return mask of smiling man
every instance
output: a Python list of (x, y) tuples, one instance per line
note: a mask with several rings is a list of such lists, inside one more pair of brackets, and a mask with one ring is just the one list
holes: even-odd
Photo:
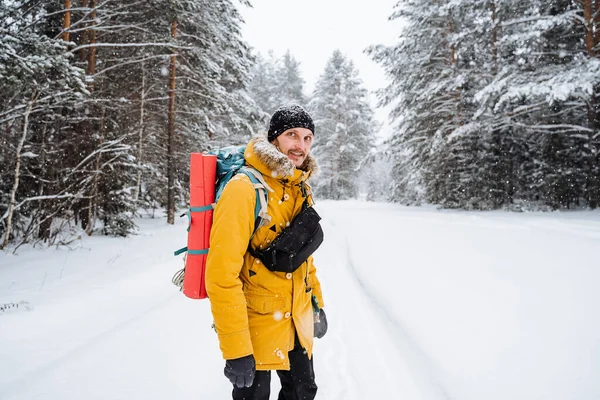
[(278, 400), (314, 399), (317, 391), (312, 359), (313, 337), (322, 337), (327, 329), (321, 290), (312, 255), (306, 253), (288, 270), (280, 270), (280, 264), (274, 265), (260, 256), (274, 246), (282, 231), (293, 238), (294, 220), (310, 214), (313, 201), (307, 179), (316, 169), (316, 162), (310, 153), (314, 135), (314, 124), (310, 115), (299, 105), (280, 107), (272, 116), (267, 136), (255, 136), (247, 146), (244, 155), (247, 165), (259, 172), (269, 189), (267, 210), (270, 220), (255, 230), (256, 191), (248, 176), (239, 173), (227, 184), (215, 209), (206, 269), (206, 284), (216, 329), (225, 363), (225, 374), (233, 385), (233, 400), (269, 400), (271, 371), (276, 370), (281, 383)]
[(280, 152), (286, 155), (293, 162), (296, 167), (301, 169), (309, 153), (314, 137), (314, 125), (311, 117), (302, 107), (298, 106), (280, 107), (274, 114), (271, 119), (268, 135), (268, 140), (275, 145)]

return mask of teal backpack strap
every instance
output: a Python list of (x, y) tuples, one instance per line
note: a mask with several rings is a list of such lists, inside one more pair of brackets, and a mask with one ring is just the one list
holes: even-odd
[[(211, 205), (196, 207), (191, 207), (186, 213), (181, 215), (181, 217), (188, 215), (188, 224), (187, 231), (189, 232), (192, 221), (192, 213), (200, 213), (208, 211), (213, 210), (214, 206), (212, 203)], [(185, 252), (192, 255), (199, 255), (208, 254), (208, 249), (197, 250), (193, 249), (194, 250), (189, 250), (187, 246), (179, 249), (174, 252), (174, 256), (177, 256)]]
[(255, 228), (251, 237), (252, 238), (260, 226), (270, 223), (271, 219), (267, 212), (268, 204), (268, 197), (267, 190), (274, 191), (266, 183), (260, 172), (253, 168), (245, 166), (238, 171), (248, 177), (253, 185), (256, 191), (255, 220)]
[(197, 250), (188, 250), (188, 247), (186, 246), (174, 252), (174, 256), (180, 255), (181, 254), (185, 252), (192, 255), (201, 255), (208, 254), (209, 249)]

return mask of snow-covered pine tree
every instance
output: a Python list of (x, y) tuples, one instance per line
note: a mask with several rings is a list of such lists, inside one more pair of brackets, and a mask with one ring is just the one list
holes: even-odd
[(518, 163), (512, 163), (519, 171), (521, 184), (516, 185), (516, 197), (528, 201), (537, 201), (555, 208), (588, 205), (594, 208), (597, 204), (597, 171), (598, 167), (595, 116), (598, 79), (598, 61), (593, 49), (597, 42), (593, 34), (598, 22), (593, 16), (597, 16), (595, 3), (586, 2), (532, 0), (520, 3), (521, 13), (510, 15), (502, 24), (502, 38), (500, 42), (501, 65), (498, 76), (476, 96), (477, 100), (494, 111), (495, 118), (491, 123), (511, 132), (516, 144)]
[(511, 148), (515, 146), (515, 140), (508, 129), (498, 129), (490, 119), (493, 113), (481, 111), (473, 97), (497, 75), (500, 62), (498, 51), (499, 44), (500, 26), (507, 13), (519, 12), (519, 4), (509, 4), (512, 0), (502, 2), (497, 0), (480, 1), (474, 0), (464, 0), (443, 5), (440, 9), (446, 16), (450, 41), (450, 62), (453, 66), (457, 87), (457, 124), (446, 137), (441, 137), (431, 156), (433, 160), (431, 169), (427, 176), (429, 201), (448, 207), (487, 209), (496, 208), (510, 201), (514, 192), (515, 177), (511, 174), (514, 158), (509, 155)]
[(276, 108), (282, 105), (289, 104), (298, 104), (304, 106), (306, 105), (306, 98), (303, 92), (305, 82), (301, 75), (300, 68), (300, 62), (296, 60), (288, 50), (279, 61), (275, 73), (275, 87), (274, 100), (277, 105)]
[[(138, 89), (131, 86), (135, 80), (127, 80), (133, 75), (128, 70), (136, 65), (136, 55), (130, 48), (122, 46), (123, 38), (136, 28), (132, 15), (135, 15), (130, 1), (126, 0), (118, 4), (101, 0), (88, 0), (86, 9), (77, 22), (86, 28), (77, 37), (81, 61), (86, 69), (91, 96), (79, 111), (83, 113), (81, 124), (76, 125), (75, 130), (82, 139), (79, 142), (85, 156), (82, 161), (86, 167), (81, 181), (88, 186), (88, 199), (80, 213), (82, 224), (89, 236), (98, 228), (105, 234), (125, 236), (134, 231), (133, 217), (136, 205), (132, 195), (138, 166), (134, 163), (134, 149), (132, 145), (130, 125), (128, 121), (131, 106), (129, 93)], [(134, 43), (136, 35), (127, 37)]]
[(414, 203), (429, 200), (430, 196), (436, 198), (440, 191), (434, 190), (440, 183), (432, 173), (434, 169), (450, 171), (452, 158), (444, 163), (433, 156), (439, 153), (450, 133), (459, 125), (460, 115), (462, 77), (456, 75), (456, 52), (453, 33), (455, 29), (454, 15), (449, 14), (455, 1), (445, 7), (437, 0), (405, 0), (398, 3), (389, 20), (401, 20), (403, 25), (399, 43), (389, 46), (377, 45), (369, 48), (368, 52), (385, 70), (390, 80), (390, 86), (379, 92), (380, 106), (392, 106), (391, 117), (398, 124), (389, 142), (390, 150), (394, 157), (392, 199), (399, 202)]
[(446, 61), (446, 76), (440, 76), (426, 91), (432, 91), (440, 105), (436, 107), (439, 112), (446, 114), (443, 118), (443, 129), (438, 129), (434, 138), (429, 156), (431, 161), (424, 175), (428, 188), (428, 201), (441, 204), (447, 207), (465, 207), (470, 202), (477, 201), (475, 189), (473, 185), (473, 170), (477, 168), (478, 142), (477, 137), (480, 127), (469, 124), (473, 111), (469, 99), (469, 92), (471, 88), (472, 71), (469, 65), (473, 64), (472, 53), (468, 52), (462, 45), (471, 38), (465, 38), (465, 14), (473, 15), (474, 10), (462, 2), (439, 3), (437, 14), (431, 15), (432, 21), (440, 26), (442, 56)]
[[(119, 3), (104, 2), (98, 9), (102, 32), (97, 49), (98, 67), (93, 77), (95, 87), (94, 96), (106, 115), (105, 136), (124, 139), (118, 142), (129, 147), (127, 157), (119, 162), (119, 167), (109, 169), (118, 175), (113, 176), (107, 171), (103, 171), (105, 186), (99, 181), (99, 189), (103, 189), (103, 199), (114, 199), (117, 203), (106, 203), (106, 210), (98, 209), (106, 223), (117, 209), (123, 210), (115, 216), (119, 226), (125, 226), (123, 218), (138, 206), (147, 208), (166, 207), (169, 221), (174, 219), (174, 209), (186, 204), (189, 156), (190, 152), (201, 151), (224, 142), (242, 142), (249, 136), (248, 121), (253, 118), (254, 104), (245, 93), (250, 59), (247, 47), (241, 40), (239, 31), (240, 17), (232, 1), (178, 1), (153, 0), (141, 3), (127, 0)], [(107, 183), (115, 184), (110, 190)]]
[(248, 90), (249, 94), (255, 102), (261, 114), (262, 120), (262, 129), (267, 124), (270, 117), (278, 107), (277, 98), (277, 84), (275, 76), (275, 71), (277, 66), (277, 62), (273, 52), (271, 51), (266, 59), (261, 53), (255, 55), (255, 62), (252, 68), (251, 73), (252, 78), (248, 86)]
[(73, 200), (83, 195), (72, 182), (61, 184), (58, 175), (67, 171), (51, 168), (63, 154), (55, 143), (60, 143), (61, 129), (65, 121), (64, 110), (75, 106), (86, 90), (83, 80), (83, 71), (71, 65), (65, 42), (58, 38), (49, 37), (45, 31), (44, 16), (48, 11), (48, 5), (23, 1), (0, 2), (0, 127), (2, 142), (0, 149), (0, 209), (0, 247), (6, 246), (9, 241), (22, 242), (31, 237), (44, 237), (48, 235), (49, 225), (55, 216), (65, 216)]
[(247, 121), (254, 116), (254, 103), (243, 92), (248, 84), (251, 59), (249, 48), (242, 40), (240, 31), (241, 17), (232, 2), (228, 0), (212, 1), (172, 0), (171, 17), (177, 20), (177, 33), (172, 42), (177, 45), (176, 64), (177, 78), (175, 90), (177, 107), (175, 125), (177, 133), (176, 143), (173, 143), (173, 167), (177, 177), (167, 190), (177, 190), (177, 201), (169, 206), (169, 216), (175, 204), (184, 205), (188, 170), (189, 152), (210, 148), (210, 142), (217, 146), (225, 143), (237, 143), (245, 141), (251, 134), (251, 127)]
[(255, 55), (255, 63), (251, 71), (252, 78), (248, 87), (249, 96), (253, 99), (256, 104), (258, 117), (256, 121), (257, 130), (265, 130), (268, 126), (269, 118), (275, 111), (279, 107), (286, 104), (297, 104), (305, 106), (307, 101), (304, 91), (304, 80), (301, 75), (300, 64), (292, 55), (289, 50), (279, 59), (273, 51), (269, 51), (266, 57), (260, 54)]
[(367, 92), (363, 87), (353, 63), (337, 49), (329, 59), (324, 71), (318, 79), (309, 107), (314, 118), (316, 131), (313, 152), (320, 162), (321, 171), (314, 181), (314, 190), (319, 197), (338, 200), (358, 197), (359, 181), (359, 168), (362, 162), (370, 153), (375, 144), (375, 135), (378, 129), (367, 96)]

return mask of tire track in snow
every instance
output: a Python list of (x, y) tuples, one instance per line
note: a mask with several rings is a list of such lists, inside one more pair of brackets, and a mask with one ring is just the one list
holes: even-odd
[[(337, 385), (329, 385), (335, 387), (335, 392), (327, 394), (334, 399), (342, 400), (368, 398), (366, 397), (357, 397), (351, 394), (360, 393), (358, 388), (355, 384), (355, 380), (351, 369), (349, 367), (349, 361), (346, 347), (341, 335), (336, 332), (331, 332), (332, 336), (327, 339), (334, 340), (336, 344), (332, 348), (343, 349), (341, 352), (326, 352), (322, 356), (324, 360), (324, 364), (327, 370), (325, 376), (329, 378), (334, 374)], [(320, 373), (316, 376), (317, 385), (320, 385), (320, 378), (324, 375)]]
[(323, 354), (327, 359), (325, 364), (327, 381), (323, 387), (325, 398), (338, 400), (391, 399), (432, 400), (448, 400), (449, 396), (431, 395), (432, 391), (419, 382), (425, 379), (417, 379), (423, 373), (415, 371), (413, 358), (408, 358), (406, 350), (397, 343), (398, 339), (390, 328), (389, 323), (380, 313), (373, 299), (363, 282), (359, 280), (349, 257), (347, 233), (353, 231), (344, 225), (340, 227), (330, 215), (324, 226), (328, 238), (323, 247), (323, 251), (317, 256), (320, 264), (326, 267), (318, 268), (323, 282), (336, 282), (329, 288), (325, 288), (326, 305), (331, 330), (326, 338), (336, 340), (326, 344), (326, 348), (318, 351), (316, 355)]
[(347, 235), (343, 234), (345, 245), (345, 254), (349, 271), (364, 295), (369, 300), (371, 308), (388, 331), (390, 337), (398, 350), (398, 353), (406, 357), (406, 361), (411, 369), (410, 373), (417, 385), (423, 395), (423, 398), (429, 400), (454, 400), (439, 381), (434, 362), (408, 333), (404, 325), (385, 307), (383, 302), (375, 295), (375, 291), (366, 283), (362, 280), (357, 272), (350, 250)]
[[(357, 378), (351, 365), (353, 361), (352, 357), (349, 353), (349, 349), (347, 343), (344, 339), (345, 334), (350, 331), (352, 327), (348, 324), (345, 318), (337, 318), (341, 313), (336, 314), (335, 307), (326, 306), (328, 309), (328, 320), (334, 321), (327, 334), (324, 339), (323, 349), (318, 351), (317, 358), (317, 363), (325, 367), (325, 371), (317, 371), (317, 383), (320, 387), (320, 392), (327, 391), (323, 394), (328, 398), (334, 400), (359, 400), (371, 397), (363, 393), (361, 386), (357, 384)], [(336, 269), (342, 270), (342, 267), (334, 261), (339, 259), (339, 255), (335, 254), (329, 262), (324, 262), (334, 270), (326, 269), (335, 273)], [(331, 303), (335, 305), (335, 299), (330, 298), (335, 296), (335, 292), (329, 294), (325, 294)], [(330, 226), (336, 229), (336, 224), (332, 221), (327, 221)], [(324, 387), (320, 384), (321, 380), (325, 381)], [(315, 346), (321, 346), (320, 341)], [(338, 246), (331, 246), (335, 249)]]

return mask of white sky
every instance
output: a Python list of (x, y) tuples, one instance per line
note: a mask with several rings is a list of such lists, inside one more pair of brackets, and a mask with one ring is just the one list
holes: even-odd
[[(379, 44), (393, 44), (398, 34), (398, 22), (387, 21), (397, 0), (373, 0), (364, 2), (344, 0), (251, 0), (253, 8), (241, 7), (242, 14), (246, 22), (241, 30), (245, 41), (264, 55), (271, 49), (279, 56), (289, 49), (291, 53), (301, 64), (302, 73), (306, 82), (305, 91), (310, 95), (319, 76), (323, 71), (327, 61), (335, 49), (339, 49), (355, 63), (366, 89), (373, 91), (386, 86), (386, 79), (382, 68), (362, 52), (370, 45)], [(376, 118), (383, 123), (388, 113), (384, 110), (376, 110)], [(372, 96), (373, 107), (375, 107), (374, 97)]]

